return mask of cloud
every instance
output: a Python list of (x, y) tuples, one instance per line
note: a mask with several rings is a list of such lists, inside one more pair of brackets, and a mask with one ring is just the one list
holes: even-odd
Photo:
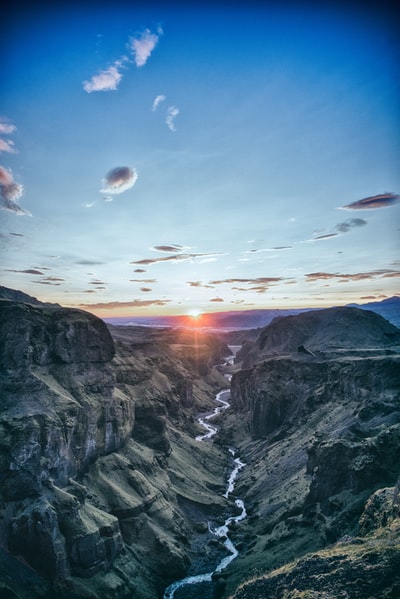
[(254, 249), (246, 250), (241, 253), (248, 254), (262, 253), (265, 252), (282, 251), (286, 250), (293, 249), (293, 246), (275, 246), (277, 247)]
[(167, 125), (171, 131), (176, 131), (175, 125), (174, 123), (174, 119), (179, 115), (180, 111), (177, 107), (173, 106), (169, 106), (167, 110), (166, 123)]
[(156, 258), (144, 259), (131, 262), (131, 264), (144, 265), (149, 265), (157, 263), (166, 262), (196, 261), (206, 257), (224, 255), (220, 253), (194, 253), (190, 254), (187, 253), (183, 254), (178, 254), (164, 257), (160, 258)]
[(370, 209), (374, 209), (386, 207), (391, 206), (397, 203), (400, 199), (400, 195), (395, 194), (391, 193), (385, 193), (362, 199), (341, 207), (343, 209), (351, 210)]
[(243, 292), (251, 291), (262, 294), (269, 290), (272, 285), (282, 282), (286, 282), (287, 279), (280, 277), (260, 277), (256, 278), (234, 278), (219, 280), (210, 281), (210, 284), (214, 285), (225, 284), (235, 285), (236, 284), (244, 284), (248, 287), (241, 287), (233, 286), (232, 290)]
[(137, 67), (141, 67), (145, 65), (150, 56), (152, 52), (156, 46), (162, 33), (161, 29), (158, 30), (158, 34), (152, 33), (149, 29), (145, 29), (139, 36), (130, 39), (129, 44), (131, 50), (134, 55), (134, 59)]
[(148, 272), (144, 269), (138, 268), (133, 271), (134, 272), (139, 273), (143, 273)]
[(44, 275), (45, 274), (41, 271), (36, 269), (24, 269), (20, 270), (14, 269), (6, 269), (5, 268), (6, 272), (10, 272), (26, 274), (40, 275)]
[(19, 215), (31, 215), (31, 213), (21, 208), (17, 202), (21, 197), (23, 195), (24, 189), (22, 185), (14, 182), (12, 172), (0, 166), (0, 209), (7, 210), (15, 213)]
[(156, 283), (158, 281), (155, 279), (131, 279), (130, 282), (139, 283), (144, 283), (148, 284), (152, 283)]
[[(14, 146), (14, 142), (11, 140), (0, 139), (0, 152), (16, 153)], [(8, 135), (13, 133), (17, 128), (12, 124), (4, 121), (0, 123), (0, 135)]]
[(150, 292), (153, 290), (150, 288), (142, 287), (141, 286), (140, 291), (145, 292)]
[(14, 142), (11, 140), (6, 140), (0, 139), (0, 152), (15, 153), (16, 153), (16, 151), (14, 147)]
[(210, 299), (209, 302), (224, 302), (224, 299), (217, 297)]
[(5, 134), (7, 135), (13, 133), (16, 129), (15, 125), (8, 123), (4, 122), (0, 122), (0, 135), (4, 135)]
[(114, 65), (105, 70), (102, 70), (98, 75), (94, 75), (89, 81), (83, 81), (83, 88), (87, 93), (91, 93), (95, 91), (105, 91), (116, 90), (122, 78), (122, 75), (119, 70), (121, 66), (121, 61), (117, 61)]
[(101, 191), (102, 193), (119, 194), (131, 188), (135, 184), (138, 177), (136, 170), (126, 166), (116, 167), (109, 171), (103, 181), (104, 187)]
[(258, 278), (233, 278), (218, 280), (210, 281), (210, 284), (214, 285), (223, 284), (232, 284), (241, 283), (255, 285), (268, 285), (281, 282), (287, 279), (280, 277), (260, 277)]
[(156, 97), (153, 102), (152, 107), (152, 111), (156, 111), (158, 107), (160, 104), (161, 103), (166, 100), (166, 96), (161, 94), (161, 95), (156, 96)]
[(336, 225), (336, 229), (342, 233), (347, 233), (350, 229), (367, 225), (367, 221), (363, 219), (357, 218), (351, 218), (353, 219), (348, 219), (345, 221)]
[[(163, 306), (171, 302), (171, 300), (133, 300), (126, 302), (121, 302), (117, 301), (113, 302), (90, 304), (80, 304), (77, 306), (89, 309), (109, 309), (132, 308), (137, 308), (153, 306)], [(90, 292), (94, 292), (91, 289)]]
[(103, 262), (94, 260), (84, 259), (83, 259), (78, 261), (77, 260), (76, 264), (81, 265), (102, 265), (105, 263)]
[(214, 287), (215, 286), (203, 284), (199, 281), (188, 281), (187, 283), (190, 287), (201, 288), (206, 288), (213, 289)]
[(96, 202), (95, 201), (91, 201), (93, 202), (89, 202), (82, 205), (86, 208), (90, 208), (94, 206)]
[(156, 251), (169, 253), (174, 252), (180, 252), (184, 250), (184, 246), (183, 246), (175, 244), (171, 245), (166, 245), (154, 246), (152, 249)]
[(332, 238), (338, 236), (338, 233), (329, 233), (327, 234), (323, 234), (313, 237), (312, 241), (319, 240), (323, 240)]
[(359, 273), (346, 274), (340, 273), (333, 273), (321, 272), (309, 273), (305, 275), (306, 282), (311, 282), (334, 279), (344, 281), (354, 281), (369, 280), (379, 278), (393, 278), (400, 277), (400, 271), (389, 270), (385, 269), (379, 269), (381, 270), (370, 271)]

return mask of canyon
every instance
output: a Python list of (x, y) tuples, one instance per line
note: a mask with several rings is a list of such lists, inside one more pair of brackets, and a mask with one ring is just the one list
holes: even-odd
[[(84, 311), (43, 304), (10, 295), (0, 301), (0, 596), (6, 599), (86, 598), (91, 599), (159, 599), (172, 581), (214, 570), (226, 553), (223, 542), (215, 539), (208, 528), (222, 525), (235, 508), (236, 495), (244, 500), (248, 518), (231, 524), (229, 533), (240, 553), (225, 570), (216, 573), (202, 596), (211, 598), (304, 597), (396, 597), (400, 588), (400, 513), (398, 456), (400, 444), (400, 330), (379, 315), (356, 307), (336, 308), (277, 318), (244, 343), (233, 364), (222, 366), (229, 353), (230, 336), (200, 330), (111, 325)], [(213, 411), (215, 395), (227, 385), (225, 374), (231, 374), (231, 406), (212, 421), (219, 430), (212, 441), (199, 442), (196, 438), (204, 433), (197, 416)], [(239, 473), (233, 495), (224, 497), (231, 466), (227, 449), (236, 448), (247, 467)]]

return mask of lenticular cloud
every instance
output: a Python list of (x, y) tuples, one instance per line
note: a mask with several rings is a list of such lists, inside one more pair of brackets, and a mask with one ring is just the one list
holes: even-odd
[(113, 194), (119, 194), (133, 187), (138, 177), (136, 170), (129, 167), (124, 166), (122, 167), (116, 167), (108, 172), (103, 182), (103, 187), (101, 190), (102, 193)]

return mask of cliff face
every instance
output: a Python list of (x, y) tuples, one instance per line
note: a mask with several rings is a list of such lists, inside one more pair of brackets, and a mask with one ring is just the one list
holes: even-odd
[[(350, 597), (373, 596), (374, 590), (393, 587), (378, 584), (379, 568), (368, 569), (368, 559), (363, 563), (360, 549), (353, 564), (351, 547), (338, 546), (337, 555), (342, 555), (342, 578), (333, 574), (340, 559), (328, 552), (313, 560), (307, 557), (289, 572), (268, 574), (286, 563), (321, 549), (347, 536), (352, 538), (366, 533), (367, 528), (359, 523), (367, 503), (378, 489), (395, 485), (400, 473), (398, 458), (400, 444), (400, 356), (397, 352), (398, 330), (375, 314), (349, 309), (348, 313), (334, 309), (275, 321), (261, 333), (250, 354), (245, 357), (246, 367), (234, 374), (232, 381), (232, 399), (242, 421), (242, 427), (232, 421), (231, 440), (243, 448), (250, 467), (244, 471), (240, 493), (247, 493), (250, 518), (243, 526), (244, 554), (233, 565), (228, 586), (231, 591), (246, 571), (267, 572), (266, 578), (244, 587), (234, 597), (272, 596), (302, 597), (305, 592), (321, 593), (327, 585), (332, 585), (332, 597), (339, 596), (346, 587)], [(357, 589), (346, 585), (346, 567), (350, 577), (363, 571), (370, 577), (367, 595), (357, 595)], [(376, 563), (383, 568), (389, 556), (383, 544), (377, 540), (377, 552), (383, 550)], [(376, 509), (371, 528), (379, 528), (385, 520)], [(398, 514), (391, 511), (385, 522), (397, 521)], [(397, 568), (387, 564), (389, 576), (393, 576)], [(368, 540), (358, 542), (367, 553)], [(298, 351), (298, 344), (308, 351)]]
[[(1, 300), (0, 305), (0, 496), (2, 511), (0, 526), (0, 593), (21, 597), (118, 597), (155, 598), (171, 580), (184, 574), (190, 561), (190, 521), (179, 505), (180, 497), (199, 505), (221, 507), (209, 488), (217, 486), (224, 466), (221, 451), (212, 449), (214, 467), (206, 469), (201, 449), (192, 461), (191, 467), (198, 461), (198, 480), (186, 488), (185, 476), (180, 471), (193, 451), (191, 438), (179, 433), (173, 424), (197, 430), (192, 413), (211, 405), (214, 394), (223, 384), (222, 376), (210, 371), (210, 365), (228, 350), (218, 341), (210, 347), (205, 340), (197, 356), (200, 371), (193, 373), (192, 349), (188, 344), (174, 348), (168, 339), (152, 341), (143, 330), (137, 335), (115, 330), (115, 342), (104, 322), (82, 311)], [(35, 570), (36, 576), (24, 564)]]

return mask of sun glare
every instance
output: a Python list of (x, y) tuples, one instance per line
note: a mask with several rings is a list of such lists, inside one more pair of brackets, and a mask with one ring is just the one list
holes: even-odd
[(192, 309), (188, 312), (188, 316), (189, 316), (194, 319), (198, 319), (201, 315), (201, 314), (200, 310), (196, 309)]

